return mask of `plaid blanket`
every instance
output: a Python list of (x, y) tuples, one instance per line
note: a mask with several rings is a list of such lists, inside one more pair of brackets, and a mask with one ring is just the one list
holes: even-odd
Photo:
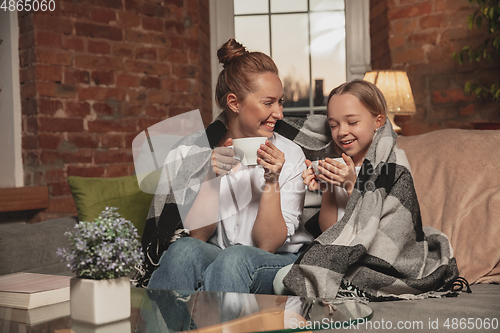
[(422, 227), (419, 206), (408, 161), (405, 154), (396, 144), (396, 135), (388, 119), (386, 124), (379, 129), (361, 167), (354, 190), (346, 208), (343, 218), (316, 238), (299, 258), (285, 277), (283, 282), (285, 287), (297, 295), (330, 298), (338, 297), (339, 288), (353, 288), (363, 291), (363, 295), (373, 300), (377, 298), (394, 298), (407, 299), (416, 298), (424, 293), (441, 289), (450, 289), (458, 276), (458, 271), (449, 240), (441, 231), (428, 227)]

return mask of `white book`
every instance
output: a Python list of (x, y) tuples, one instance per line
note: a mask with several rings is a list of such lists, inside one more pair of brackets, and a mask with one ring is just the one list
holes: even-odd
[(52, 304), (69, 301), (70, 295), (70, 281), (71, 277), (31, 273), (15, 273), (12, 274), (0, 276), (0, 306), (21, 309), (30, 309)]
[(58, 303), (39, 307), (31, 309), (22, 309), (14, 308), (0, 307), (0, 319), (9, 321), (13, 322), (24, 323), (28, 325), (33, 325), (41, 323), (62, 317), (66, 317), (70, 315), (70, 305), (69, 301), (67, 301)]

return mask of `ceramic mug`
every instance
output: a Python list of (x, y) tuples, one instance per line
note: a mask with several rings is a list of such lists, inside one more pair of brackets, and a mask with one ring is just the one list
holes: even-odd
[(257, 151), (262, 143), (263, 145), (267, 139), (267, 137), (249, 137), (245, 138), (233, 139), (233, 143), (232, 147), (233, 147), (237, 158), (240, 160), (242, 165), (246, 165), (250, 166), (253, 165), (257, 165)]
[[(312, 161), (312, 168), (316, 177), (319, 177), (320, 173), (321, 174), (319, 170), (318, 171), (319, 160), (315, 161)], [(337, 161), (343, 164), (346, 164), (343, 158), (333, 158), (333, 160)]]

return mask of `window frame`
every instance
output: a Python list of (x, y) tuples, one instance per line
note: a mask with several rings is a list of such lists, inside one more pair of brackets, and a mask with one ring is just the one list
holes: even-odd
[(1, 26), (0, 31), (2, 42), (2, 53), (0, 65), (1, 102), (0, 129), (2, 142), (0, 152), (1, 150), (2, 160), (0, 164), (0, 188), (16, 187), (20, 187), (24, 186), (24, 171), (22, 157), (22, 123), (20, 84), (19, 43), (19, 29), (17, 11), (6, 12), (2, 11), (1, 16)]

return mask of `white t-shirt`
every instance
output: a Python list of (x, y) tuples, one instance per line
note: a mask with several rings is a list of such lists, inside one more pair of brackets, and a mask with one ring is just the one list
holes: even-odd
[[(261, 165), (251, 166), (241, 166), (235, 172), (231, 171), (228, 175), (222, 177), (220, 187), (219, 210), (219, 222), (216, 230), (209, 240), (210, 243), (216, 244), (223, 249), (236, 244), (255, 246), (252, 239), (252, 231), (259, 207), (261, 195), (265, 185), (264, 169)], [(294, 143), (279, 134), (275, 133), (269, 140), (285, 155), (285, 161), (279, 177), (281, 208), (288, 232), (287, 240), (276, 252), (285, 252), (294, 253), (298, 251), (303, 244), (311, 242), (313, 237), (305, 231), (304, 226), (300, 223), (300, 219), (304, 204), (305, 187), (301, 175), (306, 167), (304, 154), (301, 148)]]

